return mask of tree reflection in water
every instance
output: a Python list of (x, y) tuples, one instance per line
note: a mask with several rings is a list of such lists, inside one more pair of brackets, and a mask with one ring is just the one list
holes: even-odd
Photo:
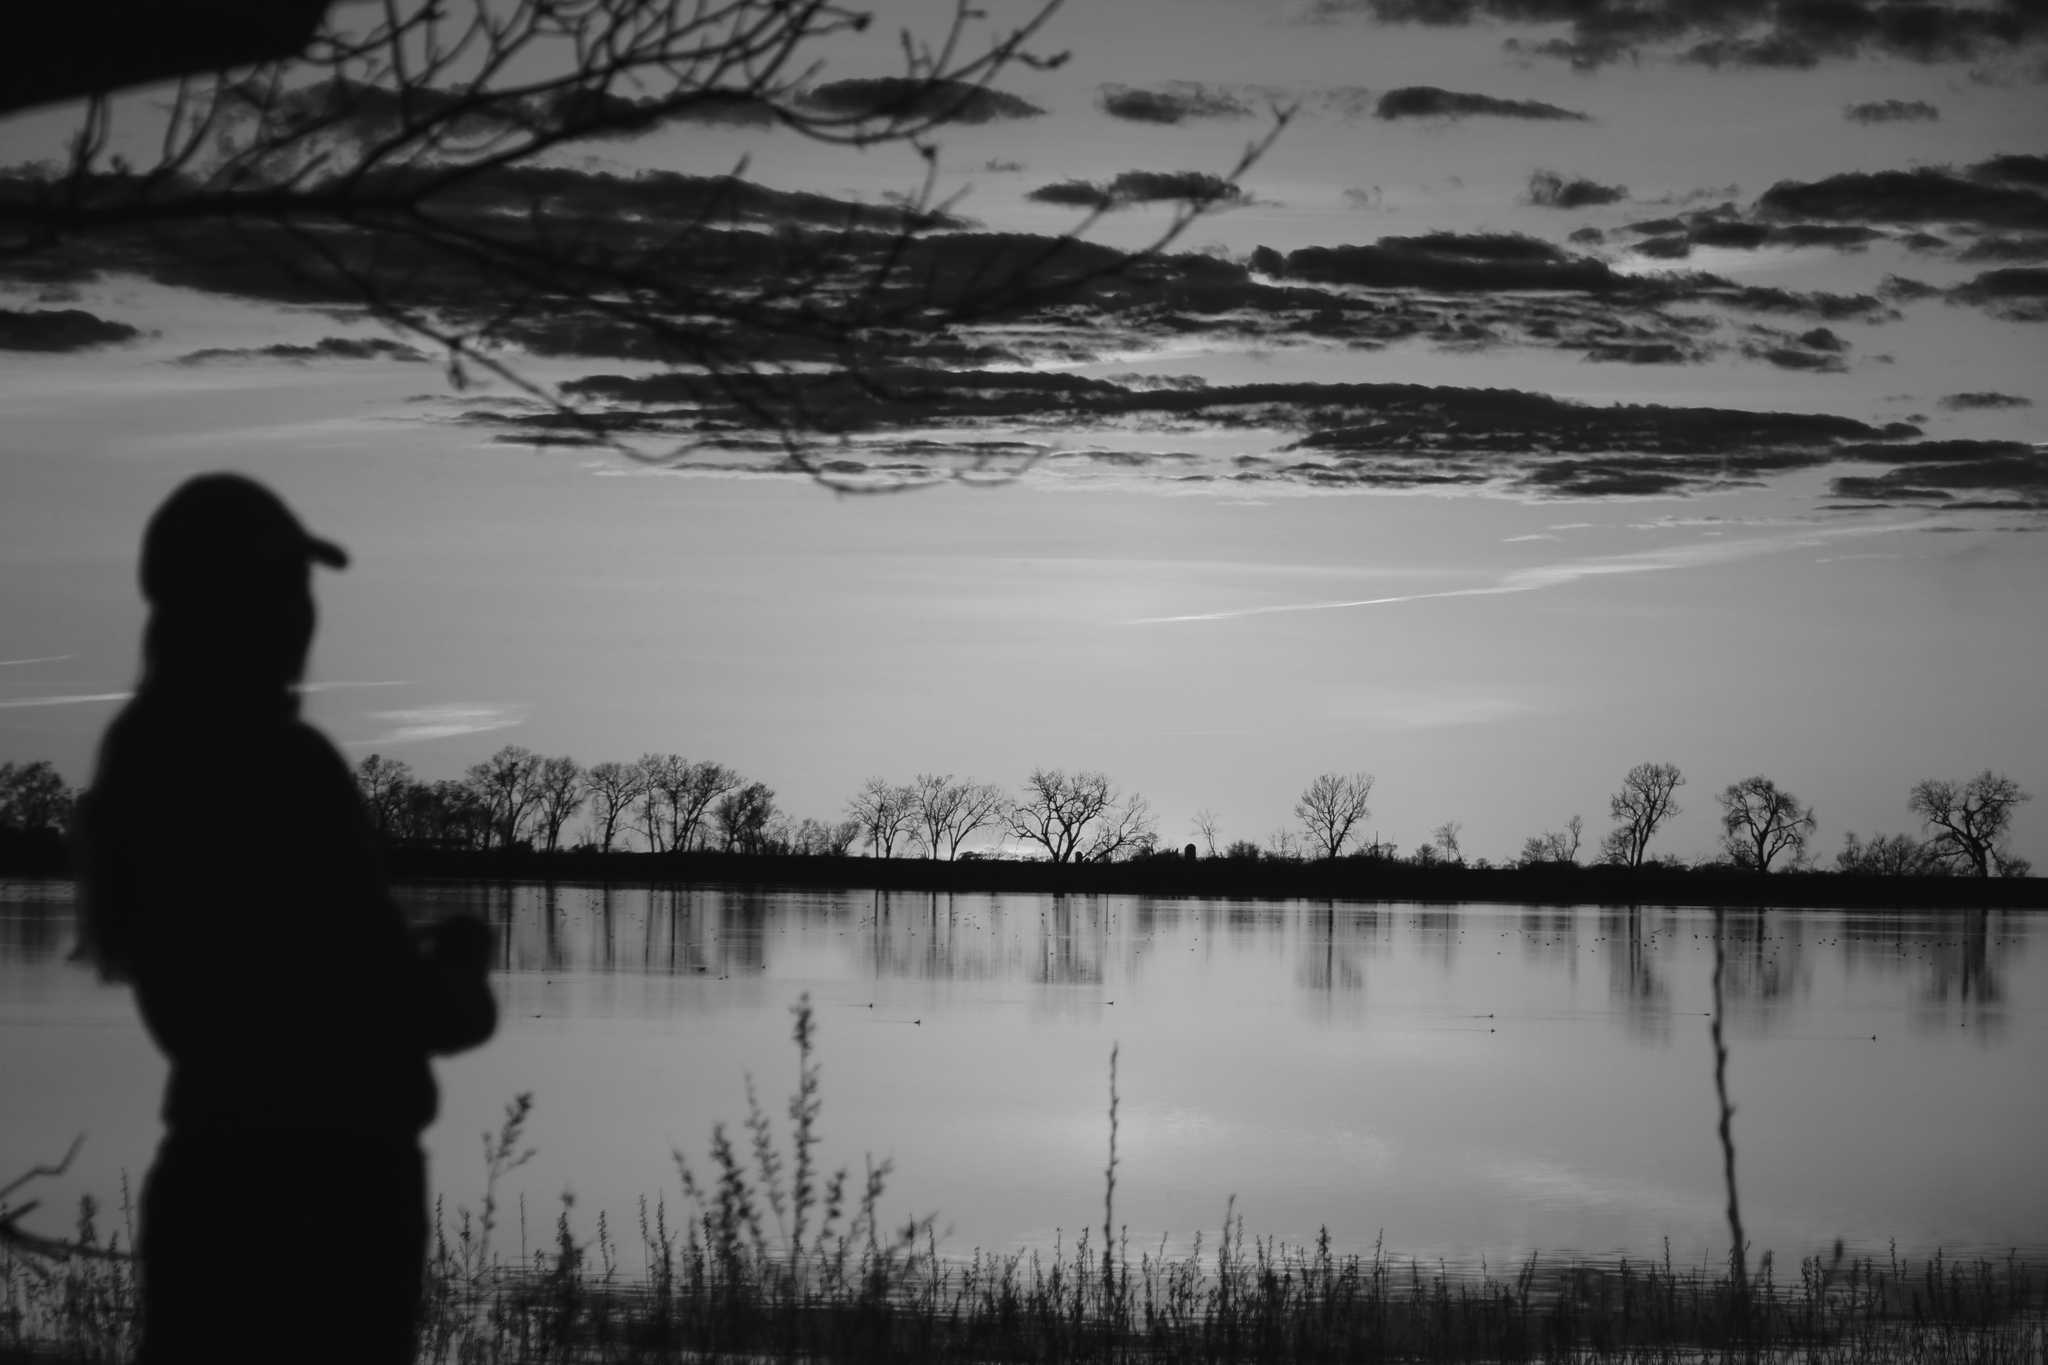
[(1669, 1045), (1672, 1035), (1672, 1011), (1669, 988), (1659, 972), (1656, 957), (1660, 929), (1644, 924), (1655, 913), (1638, 906), (1602, 909), (1599, 918), (1599, 935), (1605, 941), (1611, 999), (1618, 1005), (1626, 1029), (1638, 1039)]

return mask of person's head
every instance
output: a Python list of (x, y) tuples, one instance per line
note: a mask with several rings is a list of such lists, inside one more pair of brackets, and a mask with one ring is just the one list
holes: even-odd
[(143, 537), (139, 583), (151, 610), (144, 643), (146, 686), (197, 691), (212, 696), (284, 691), (303, 677), (315, 621), (310, 585), (313, 564), (344, 568), (348, 555), (332, 542), (311, 535), (277, 495), (260, 483), (239, 474), (217, 473), (194, 477), (178, 487), (151, 517)]

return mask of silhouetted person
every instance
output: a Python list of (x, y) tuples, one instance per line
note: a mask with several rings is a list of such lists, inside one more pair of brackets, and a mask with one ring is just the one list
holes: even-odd
[(139, 690), (106, 732), (81, 819), (84, 866), (81, 950), (108, 978), (132, 983), (145, 1025), (171, 1064), (162, 1115), (167, 1131), (143, 1190), (141, 1241), (145, 1365), (193, 1361), (410, 1361), (427, 1237), (424, 1165), (418, 1137), (438, 1102), (427, 1056), (477, 1046), (493, 1031), (496, 1011), (485, 978), (492, 936), (479, 920), (452, 920), (413, 936), (381, 880), (372, 830), (346, 763), (328, 741), (299, 718), (298, 692), (313, 634), (312, 565), (345, 566), (340, 547), (310, 535), (273, 492), (242, 476), (213, 474), (187, 481), (153, 514), (142, 543), (141, 586), (149, 607)]

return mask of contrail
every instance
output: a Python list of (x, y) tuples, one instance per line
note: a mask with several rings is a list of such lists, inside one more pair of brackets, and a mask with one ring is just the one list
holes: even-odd
[(1146, 625), (1216, 621), (1266, 615), (1364, 608), (1429, 600), (1514, 594), (1565, 585), (1585, 578), (1662, 571), (1722, 563), (1798, 548), (1814, 548), (1832, 538), (1878, 534), (1904, 529), (1923, 529), (1933, 523), (1923, 522), (1817, 528), (1792, 539), (1709, 540), (1660, 549), (1534, 566), (1509, 572), (1490, 585), (1370, 598), (1288, 603), (1196, 613), (1140, 618), (1127, 624)]
[(117, 692), (50, 695), (0, 700), (0, 709), (12, 709), (123, 701), (128, 699), (134, 694), (126, 690)]
[(77, 656), (70, 654), (50, 656), (41, 656), (13, 659), (0, 659), (0, 667), (29, 665), (65, 661)]

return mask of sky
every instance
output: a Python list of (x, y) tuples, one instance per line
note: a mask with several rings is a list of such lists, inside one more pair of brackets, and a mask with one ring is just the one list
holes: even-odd
[[(1714, 849), (1716, 791), (1760, 772), (1814, 804), (1825, 861), (1845, 834), (1912, 830), (1911, 784), (1993, 768), (2048, 791), (2047, 601), (2048, 209), (2048, 31), (2019, 8), (1734, 5), (1709, 27), (1686, 6), (1463, 0), (1126, 0), (1059, 10), (1039, 43), (1065, 63), (1002, 73), (988, 118), (943, 131), (934, 261), (1002, 232), (1061, 233), (1106, 200), (1089, 240), (1133, 248), (1161, 230), (1175, 202), (1141, 200), (1178, 176), (1226, 173), (1281, 107), (1294, 113), (1276, 141), (1154, 274), (1113, 282), (1087, 301), (948, 333), (934, 375), (918, 401), (875, 405), (848, 439), (815, 448), (840, 485), (918, 484), (887, 497), (840, 493), (797, 471), (714, 400), (630, 355), (578, 352), (567, 317), (536, 320), (501, 356), (616, 419), (641, 458), (567, 439), (507, 387), (455, 390), (427, 344), (330, 300), (296, 303), (234, 274), (129, 256), (56, 284), (0, 273), (0, 310), (78, 309), (118, 327), (78, 342), (20, 322), (0, 365), (0, 760), (51, 759), (76, 783), (137, 667), (136, 545), (147, 513), (188, 474), (224, 467), (263, 477), (355, 563), (323, 578), (308, 713), (353, 757), (379, 752), (439, 778), (511, 742), (592, 762), (657, 750), (719, 760), (769, 784), (791, 816), (836, 817), (866, 777), (942, 772), (1015, 786), (1035, 766), (1095, 767), (1148, 799), (1170, 844), (1207, 808), (1226, 839), (1268, 840), (1318, 772), (1374, 773), (1370, 833), (1408, 850), (1456, 819), (1466, 854), (1502, 859), (1577, 812), (1597, 839), (1623, 772), (1642, 760), (1678, 763), (1683, 811), (1654, 846), (1691, 859)], [(885, 208), (923, 169), (906, 148), (849, 151), (746, 125), (695, 122), (564, 157), (569, 206), (641, 171), (718, 175)], [(897, 6), (873, 34), (826, 45), (816, 83), (889, 74), (897, 22), (929, 31), (940, 11)], [(0, 163), (45, 156), (67, 123), (61, 108), (0, 122)], [(2048, 857), (2047, 799), (2020, 810), (2016, 850)], [(760, 225), (804, 221), (799, 201), (766, 195)], [(949, 479), (964, 468), (1016, 472), (992, 487)]]

